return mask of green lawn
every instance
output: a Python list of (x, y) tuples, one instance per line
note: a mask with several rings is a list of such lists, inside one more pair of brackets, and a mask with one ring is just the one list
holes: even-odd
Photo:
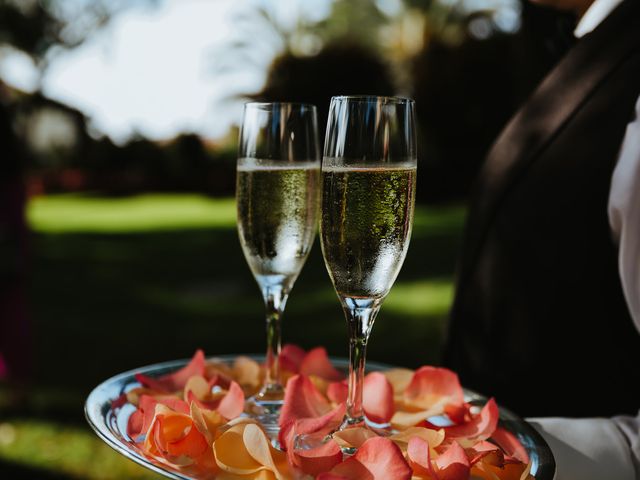
[[(47, 478), (42, 471), (56, 472), (55, 478), (153, 478), (106, 448), (85, 428), (81, 402), (94, 385), (115, 373), (141, 365), (169, 359), (187, 357), (200, 346), (208, 353), (261, 352), (264, 340), (261, 298), (240, 250), (235, 229), (235, 207), (233, 199), (214, 199), (196, 195), (147, 195), (123, 198), (109, 198), (62, 195), (36, 198), (29, 203), (28, 216), (32, 231), (31, 314), (35, 334), (36, 368), (33, 392), (21, 409), (3, 407), (0, 391), (0, 468), (36, 468), (39, 475), (10, 478)], [(451, 279), (464, 216), (462, 207), (417, 208), (411, 247), (401, 273), (380, 314), (370, 342), (368, 358), (411, 367), (437, 361), (444, 319), (452, 298)], [(346, 356), (346, 328), (340, 307), (325, 270), (319, 246), (315, 246), (289, 300), (284, 321), (284, 340), (308, 347), (324, 344), (332, 355)]]

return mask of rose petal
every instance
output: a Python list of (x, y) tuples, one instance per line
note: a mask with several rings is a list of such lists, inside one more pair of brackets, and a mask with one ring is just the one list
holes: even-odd
[(422, 427), (412, 427), (388, 437), (397, 444), (404, 453), (407, 450), (409, 441), (413, 438), (419, 438), (428, 444), (432, 448), (438, 447), (445, 439), (445, 434), (443, 429), (435, 430)]
[(436, 403), (429, 409), (412, 412), (400, 411), (395, 412), (391, 419), (391, 425), (400, 430), (419, 425), (424, 423), (430, 417), (442, 414), (444, 410), (444, 402), (447, 400), (443, 398), (440, 403)]
[(307, 450), (296, 449), (294, 453), (296, 460), (296, 464), (304, 473), (315, 476), (323, 472), (327, 472), (343, 460), (343, 455), (339, 445), (334, 440), (330, 440), (326, 443), (319, 447)]
[(508, 455), (526, 464), (529, 463), (529, 456), (526, 450), (522, 444), (517, 438), (517, 437), (510, 432), (498, 426), (491, 435), (491, 439)]
[[(374, 437), (366, 441), (358, 450), (354, 456), (339, 464), (331, 470), (330, 474), (357, 480), (365, 479), (380, 480), (392, 479), (397, 480), (409, 480), (412, 475), (412, 470), (404, 458), (399, 448), (389, 439), (382, 437)], [(317, 478), (337, 478), (328, 476), (322, 477), (322, 475)]]
[(366, 416), (372, 421), (379, 424), (388, 423), (394, 414), (394, 402), (392, 385), (382, 373), (377, 372), (373, 372), (365, 376), (363, 390), (363, 406)]
[(519, 464), (507, 464), (501, 467), (491, 465), (480, 462), (472, 468), (471, 473), (473, 476), (484, 480), (535, 480), (530, 474), (531, 465)]
[(156, 390), (168, 392), (175, 392), (183, 389), (189, 378), (195, 375), (205, 376), (205, 359), (203, 351), (199, 349), (196, 352), (190, 362), (183, 368), (173, 373), (155, 379), (141, 374), (136, 374), (135, 377), (143, 386)]
[(403, 393), (411, 382), (412, 379), (415, 372), (413, 370), (401, 368), (397, 368), (395, 369), (390, 369), (383, 372), (385, 376), (391, 384), (394, 391), (394, 396), (398, 396), (402, 397)]
[(272, 447), (266, 435), (262, 429), (255, 424), (249, 423), (244, 426), (243, 438), (244, 446), (251, 457), (257, 462), (275, 473), (277, 478), (284, 478), (287, 474), (281, 470), (285, 464), (285, 455)]
[(331, 410), (331, 406), (327, 399), (319, 392), (308, 377), (301, 375), (296, 375), (288, 380), (286, 385), (284, 403), (280, 415), (279, 423), (281, 427), (290, 422), (304, 418), (313, 418), (322, 416)]
[(438, 478), (441, 480), (466, 480), (469, 478), (470, 470), (470, 463), (464, 450), (457, 442), (453, 442), (449, 448), (441, 455), (434, 460), (438, 468)]
[(247, 389), (247, 391), (252, 392), (260, 388), (262, 381), (262, 371), (259, 363), (248, 357), (240, 356), (235, 359), (232, 370), (234, 378), (239, 385)]
[(224, 424), (225, 420), (217, 411), (202, 409), (196, 402), (192, 402), (190, 406), (190, 415), (196, 428), (205, 436), (205, 437), (210, 445), (217, 436), (218, 428)]
[(185, 385), (184, 390), (184, 400), (188, 402), (190, 401), (189, 397), (189, 393), (193, 393), (194, 396), (199, 400), (204, 401), (211, 392), (211, 388), (207, 380), (202, 376), (198, 375), (194, 375), (188, 379)]
[(228, 392), (220, 402), (216, 410), (223, 416), (228, 419), (232, 419), (237, 417), (243, 412), (245, 399), (243, 391), (236, 382), (232, 381), (229, 388)]
[(329, 400), (335, 403), (341, 403), (346, 402), (348, 395), (348, 385), (346, 381), (341, 381), (339, 382), (333, 382), (328, 385), (326, 393)]
[(314, 375), (330, 381), (338, 381), (343, 379), (343, 375), (332, 365), (329, 359), (325, 347), (318, 347), (309, 351), (306, 355), (300, 366), (299, 372), (303, 375)]
[(499, 415), (498, 406), (492, 397), (485, 405), (479, 414), (474, 417), (467, 423), (460, 425), (456, 425), (448, 427), (444, 427), (446, 436), (452, 438), (460, 438), (464, 437), (477, 441), (489, 438), (494, 432), (497, 426)]
[(498, 446), (486, 441), (480, 441), (467, 450), (466, 452), (472, 466), (480, 461), (494, 465), (499, 466), (504, 464), (504, 457), (503, 453)]
[(147, 395), (143, 395), (139, 397), (138, 410), (130, 416), (128, 423), (127, 430), (128, 434), (135, 442), (138, 436), (147, 433), (156, 414), (156, 406), (159, 404), (166, 406), (173, 411), (185, 414), (189, 413), (189, 407), (187, 403), (175, 397), (152, 397)]
[(293, 344), (285, 344), (282, 348), (279, 356), (281, 369), (288, 371), (295, 374), (299, 372), (299, 369), (306, 355), (305, 350), (298, 346)]
[(255, 460), (246, 449), (243, 438), (244, 429), (246, 424), (242, 423), (234, 426), (226, 431), (214, 442), (213, 447), (216, 462), (219, 468), (226, 472), (238, 475), (245, 475), (252, 474), (266, 468)]
[(446, 400), (445, 404), (463, 405), (464, 401), (464, 394), (457, 375), (453, 372), (445, 368), (440, 368), (428, 366), (424, 366), (417, 370), (413, 376), (410, 383), (404, 391), (404, 399), (408, 403), (422, 409), (430, 409), (436, 404), (440, 404), (444, 398)]
[(359, 448), (368, 439), (377, 436), (374, 432), (367, 428), (361, 427), (357, 427), (353, 428), (348, 428), (333, 434), (333, 438), (340, 447), (345, 448)]
[(437, 479), (438, 477), (433, 468), (431, 461), (431, 450), (429, 444), (421, 438), (416, 436), (410, 439), (407, 446), (407, 455), (409, 464), (415, 474)]

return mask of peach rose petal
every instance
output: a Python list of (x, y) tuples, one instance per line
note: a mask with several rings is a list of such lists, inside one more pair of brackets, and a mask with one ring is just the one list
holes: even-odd
[(268, 438), (263, 430), (255, 424), (249, 423), (244, 426), (243, 439), (244, 445), (248, 453), (254, 460), (274, 473), (277, 479), (283, 479), (287, 478), (285, 455), (281, 452), (273, 448), (270, 443)]
[(471, 470), (471, 475), (484, 480), (534, 480), (534, 477), (530, 475), (531, 464), (526, 465), (521, 463), (515, 464), (507, 464), (501, 467), (487, 464), (481, 462), (475, 465)]
[(225, 419), (216, 411), (202, 409), (196, 402), (192, 402), (190, 406), (190, 415), (196, 428), (205, 436), (209, 444), (212, 444), (217, 436), (218, 430), (225, 422)]
[(330, 381), (338, 381), (343, 379), (343, 374), (338, 371), (331, 363), (324, 347), (318, 347), (309, 351), (302, 362), (299, 369), (299, 373), (307, 376), (314, 375)]
[(393, 389), (391, 384), (383, 374), (378, 372), (372, 372), (367, 375), (364, 380), (363, 393), (363, 407), (367, 418), (376, 423), (381, 424), (389, 423), (394, 413), (394, 404)]
[(147, 395), (142, 395), (139, 399), (138, 410), (131, 415), (128, 422), (127, 431), (128, 435), (135, 441), (138, 436), (147, 433), (156, 414), (156, 405), (160, 404), (165, 406), (175, 412), (186, 414), (190, 411), (187, 403), (178, 398), (174, 397), (164, 396), (155, 398)]
[(136, 380), (140, 382), (143, 386), (156, 390), (166, 392), (175, 392), (183, 389), (190, 378), (195, 375), (204, 376), (205, 372), (205, 359), (203, 351), (199, 349), (196, 352), (190, 362), (183, 368), (173, 373), (162, 376), (156, 379), (140, 374), (135, 375)]
[(306, 355), (305, 350), (298, 346), (293, 344), (286, 344), (282, 347), (279, 358), (281, 370), (282, 369), (295, 374), (299, 372), (299, 369)]
[(444, 427), (446, 436), (452, 438), (464, 438), (477, 441), (486, 439), (490, 437), (496, 429), (499, 417), (499, 411), (495, 401), (492, 397), (484, 406), (479, 414), (474, 417), (467, 423), (460, 425), (456, 425), (448, 427)]
[(509, 456), (523, 463), (527, 464), (530, 460), (527, 451), (517, 437), (510, 432), (500, 427), (497, 427), (491, 436), (492, 440)]
[(435, 430), (422, 427), (411, 427), (388, 437), (398, 445), (403, 453), (407, 451), (408, 444), (412, 438), (419, 438), (428, 444), (431, 449), (438, 447), (445, 440), (445, 434), (443, 429)]
[(366, 441), (358, 450), (354, 456), (339, 464), (328, 473), (319, 475), (317, 480), (328, 480), (342, 477), (346, 479), (360, 480), (364, 479), (379, 480), (393, 479), (398, 480), (409, 480), (412, 475), (412, 470), (404, 458), (399, 448), (389, 439), (382, 437), (374, 437)]
[(333, 382), (328, 385), (326, 393), (327, 397), (334, 403), (341, 403), (346, 402), (348, 395), (348, 385), (346, 381), (341, 381), (339, 382)]
[(306, 474), (316, 476), (323, 472), (329, 471), (335, 466), (343, 460), (343, 455), (339, 445), (334, 440), (330, 440), (322, 446), (307, 450), (298, 449), (294, 451), (295, 461), (295, 465)]
[(430, 417), (440, 415), (444, 412), (445, 406), (447, 399), (443, 398), (438, 402), (433, 404), (431, 408), (423, 410), (413, 411), (410, 412), (406, 411), (396, 411), (391, 419), (391, 425), (400, 430), (419, 425), (424, 423)]
[(232, 369), (233, 375), (237, 383), (243, 387), (251, 391), (259, 388), (262, 383), (262, 372), (260, 364), (251, 358), (244, 356), (240, 356), (235, 359)]
[(367, 428), (359, 427), (352, 428), (348, 428), (333, 434), (333, 438), (338, 445), (343, 448), (360, 448), (368, 439), (377, 436), (374, 432)]
[(405, 402), (418, 408), (425, 410), (430, 409), (436, 404), (440, 403), (445, 399), (445, 404), (462, 405), (464, 402), (464, 394), (457, 375), (449, 369), (428, 366), (424, 366), (417, 370), (414, 374), (409, 384), (404, 391), (404, 396)]
[(393, 369), (387, 370), (383, 373), (387, 379), (391, 384), (394, 392), (394, 396), (402, 398), (404, 392), (410, 383), (412, 379), (415, 372), (413, 370), (402, 368), (397, 368)]
[(428, 478), (439, 479), (433, 468), (431, 461), (431, 449), (428, 443), (421, 438), (416, 436), (411, 438), (408, 443), (407, 450), (407, 456), (408, 462), (412, 469), (414, 474), (423, 476)]
[(247, 475), (254, 474), (266, 468), (257, 462), (249, 453), (245, 447), (243, 437), (244, 425), (240, 424), (233, 427), (225, 432), (214, 442), (213, 446), (214, 454), (218, 467), (225, 472), (238, 475)]
[(438, 468), (438, 476), (439, 480), (466, 480), (469, 478), (470, 470), (470, 463), (464, 450), (457, 442), (453, 442), (447, 450), (441, 455), (434, 460)]

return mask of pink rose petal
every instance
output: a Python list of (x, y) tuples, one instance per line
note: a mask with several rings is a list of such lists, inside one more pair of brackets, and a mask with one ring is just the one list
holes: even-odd
[(497, 427), (491, 436), (492, 440), (508, 455), (523, 463), (527, 464), (530, 460), (527, 451), (519, 440), (510, 432), (500, 427)]
[(319, 447), (307, 450), (295, 450), (296, 464), (304, 473), (315, 476), (323, 472), (329, 471), (335, 466), (343, 460), (343, 455), (341, 449), (335, 441), (331, 440)]
[(342, 381), (338, 382), (333, 382), (328, 385), (326, 394), (329, 399), (330, 400), (335, 403), (339, 403), (346, 402), (348, 395), (348, 385), (346, 381)]
[(411, 381), (404, 393), (404, 397), (406, 402), (423, 409), (428, 409), (433, 405), (442, 401), (443, 397), (446, 400), (445, 404), (462, 405), (464, 402), (464, 394), (457, 375), (453, 372), (445, 368), (440, 368), (429, 366), (424, 366), (417, 370), (413, 376)]
[(242, 414), (244, 407), (245, 396), (240, 386), (236, 382), (232, 381), (227, 393), (220, 402), (216, 410), (224, 417), (230, 420), (235, 418)]
[(190, 362), (183, 368), (173, 373), (155, 379), (141, 374), (136, 374), (135, 378), (144, 386), (155, 390), (167, 392), (174, 392), (183, 389), (190, 377), (196, 375), (205, 376), (205, 358), (202, 350), (197, 350)]
[(299, 369), (306, 355), (305, 350), (298, 346), (293, 344), (286, 344), (282, 347), (279, 359), (281, 368), (294, 374), (299, 372)]
[(434, 460), (438, 468), (438, 476), (439, 480), (468, 480), (470, 472), (470, 464), (464, 449), (456, 442), (452, 442), (451, 446), (441, 455)]
[(383, 374), (378, 372), (372, 372), (365, 377), (363, 391), (363, 405), (366, 416), (373, 422), (381, 424), (388, 423), (394, 414), (394, 405), (393, 390), (391, 384)]
[(304, 418), (313, 418), (322, 416), (331, 410), (331, 406), (327, 399), (320, 393), (308, 377), (301, 375), (297, 375), (290, 378), (286, 385), (284, 403), (280, 415), (279, 423), (281, 427), (292, 421)]
[(300, 366), (299, 372), (303, 375), (314, 375), (330, 381), (338, 381), (343, 379), (343, 375), (332, 365), (329, 359), (325, 347), (318, 347), (309, 351), (306, 355)]
[(428, 478), (433, 477), (431, 478), (438, 479), (437, 475), (434, 470), (431, 462), (430, 453), (430, 447), (428, 443), (421, 438), (416, 436), (411, 438), (408, 443), (407, 450), (407, 455), (409, 464), (413, 470), (414, 474), (426, 476)]
[(329, 475), (321, 474), (317, 479), (322, 480), (328, 480), (343, 477), (350, 480), (360, 480), (364, 479), (379, 480), (409, 480), (412, 475), (412, 469), (404, 458), (400, 449), (391, 440), (381, 437), (375, 437), (366, 441), (358, 450), (354, 456), (339, 464), (330, 471)]
[(482, 440), (489, 438), (495, 431), (498, 423), (499, 413), (495, 400), (492, 397), (486, 404), (478, 415), (474, 416), (468, 423), (448, 427), (444, 427), (446, 436), (450, 438), (460, 438), (465, 437), (469, 439)]

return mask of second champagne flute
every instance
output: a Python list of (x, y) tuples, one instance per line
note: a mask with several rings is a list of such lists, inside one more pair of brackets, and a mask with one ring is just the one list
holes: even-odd
[(284, 388), (280, 380), (279, 359), (281, 344), (281, 318), (289, 293), (305, 262), (314, 241), (318, 220), (320, 189), (320, 162), (318, 142), (316, 108), (312, 104), (278, 103), (247, 103), (245, 107), (240, 134), (236, 192), (239, 236), (244, 254), (263, 296), (266, 312), (267, 347), (265, 362), (266, 372), (262, 390), (248, 401), (249, 412), (269, 429), (276, 430), (284, 395)]

